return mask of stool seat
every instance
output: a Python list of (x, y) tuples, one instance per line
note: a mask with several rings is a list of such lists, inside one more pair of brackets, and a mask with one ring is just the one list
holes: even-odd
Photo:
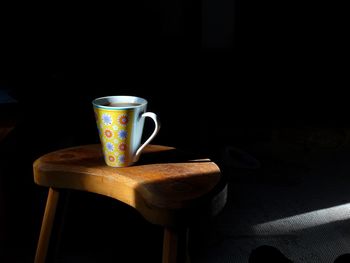
[[(195, 220), (202, 216), (214, 216), (223, 208), (226, 202), (227, 189), (226, 184), (222, 182), (222, 176), (217, 165), (208, 159), (197, 155), (187, 153), (171, 147), (156, 145), (148, 145), (142, 153), (139, 161), (134, 165), (129, 167), (117, 168), (107, 166), (104, 161), (100, 144), (94, 144), (68, 148), (49, 153), (41, 157), (34, 162), (34, 180), (36, 184), (50, 188), (49, 195), (41, 232), (43, 232), (45, 218), (50, 217), (48, 209), (55, 210), (56, 204), (52, 205), (52, 200), (58, 200), (58, 189), (71, 189), (91, 192), (111, 197), (135, 208), (145, 219), (154, 224), (163, 226), (167, 229), (176, 229), (189, 225)], [(177, 262), (164, 255), (163, 250), (163, 262)], [(169, 232), (168, 237), (174, 235)], [(51, 228), (49, 223), (49, 232)], [(37, 253), (39, 249), (39, 243)]]

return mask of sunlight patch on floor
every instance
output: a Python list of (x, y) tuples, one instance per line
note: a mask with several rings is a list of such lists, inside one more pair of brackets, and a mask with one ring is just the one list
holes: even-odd
[(274, 234), (288, 234), (301, 230), (308, 229), (336, 222), (350, 219), (350, 204), (346, 204), (328, 208), (322, 209), (297, 215), (263, 223), (254, 225), (253, 230), (259, 234), (268, 233), (269, 235)]

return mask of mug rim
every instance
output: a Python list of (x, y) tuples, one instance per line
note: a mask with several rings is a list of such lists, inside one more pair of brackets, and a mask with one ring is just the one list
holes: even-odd
[[(146, 99), (140, 97), (127, 95), (116, 95), (112, 96), (106, 96), (95, 98), (92, 102), (93, 106), (97, 108), (113, 110), (114, 109), (118, 110), (121, 109), (132, 109), (141, 107), (147, 105), (147, 103), (148, 103)], [(136, 103), (140, 105), (134, 106), (124, 106), (120, 107), (114, 106), (108, 106), (99, 104), (99, 102), (100, 102), (105, 100), (109, 98), (115, 98), (128, 99), (132, 99), (133, 101), (129, 103)]]

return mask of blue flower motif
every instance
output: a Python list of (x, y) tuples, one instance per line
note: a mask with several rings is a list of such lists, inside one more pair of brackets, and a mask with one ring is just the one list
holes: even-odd
[(106, 146), (109, 151), (113, 151), (114, 149), (114, 147), (112, 143), (108, 142), (107, 142)]
[(120, 130), (118, 134), (121, 139), (126, 139), (127, 137), (127, 131), (125, 130)]
[(120, 163), (125, 163), (125, 155), (119, 155), (118, 159)]
[(112, 119), (110, 115), (108, 114), (103, 114), (102, 117), (103, 121), (105, 125), (109, 125), (112, 124)]

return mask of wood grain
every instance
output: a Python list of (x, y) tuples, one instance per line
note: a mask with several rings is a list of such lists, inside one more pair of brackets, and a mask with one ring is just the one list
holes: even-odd
[(187, 224), (191, 218), (199, 215), (198, 213), (212, 215), (221, 210), (225, 203), (227, 190), (225, 185), (217, 190), (221, 177), (220, 171), (216, 164), (202, 157), (182, 152), (171, 147), (156, 145), (148, 145), (142, 154), (139, 162), (132, 166), (120, 168), (108, 167), (103, 161), (100, 144), (75, 147), (61, 150), (47, 154), (35, 161), (34, 166), (34, 180), (39, 185), (48, 187), (73, 189), (98, 193), (121, 201), (135, 208), (151, 223), (163, 225), (172, 225)]

